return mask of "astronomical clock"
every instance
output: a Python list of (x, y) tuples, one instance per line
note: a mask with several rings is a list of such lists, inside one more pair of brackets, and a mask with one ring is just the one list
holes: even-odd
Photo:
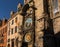
[[(29, 44), (32, 45), (34, 47), (34, 44), (33, 43), (34, 43), (34, 38), (35, 38), (35, 11), (36, 9), (34, 5), (34, 1), (33, 0), (30, 0), (28, 3), (23, 6), (22, 13), (21, 13), (23, 17), (23, 28), (22, 28), (23, 30), (22, 31), (23, 31), (23, 43), (24, 43), (24, 45), (27, 43), (28, 46)], [(25, 46), (24, 46), (25, 47)], [(27, 47), (27, 46), (26, 47)]]
[(32, 41), (34, 34), (33, 36), (34, 30), (34, 12), (32, 8), (28, 8), (30, 9), (28, 10), (26, 15), (24, 17), (24, 26), (23, 24), (24, 28), (23, 29), (25, 34), (24, 38), (25, 42), (29, 42), (28, 43)]
[(33, 38), (32, 37), (32, 33), (26, 33), (25, 37), (24, 41), (25, 39), (25, 42), (31, 42)]
[(28, 30), (32, 28), (33, 26), (33, 18), (31, 17), (25, 17), (24, 26), (24, 30)]

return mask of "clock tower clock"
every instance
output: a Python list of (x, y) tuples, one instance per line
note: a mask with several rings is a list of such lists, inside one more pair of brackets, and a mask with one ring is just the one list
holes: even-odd
[[(34, 12), (33, 8), (29, 8), (29, 10), (28, 10), (26, 15), (24, 17), (24, 23), (23, 27), (24, 25), (23, 30), (25, 35), (24, 39), (26, 43), (27, 41), (29, 44), (29, 40), (31, 42), (30, 40), (32, 40), (34, 36), (34, 27), (35, 29), (34, 25), (35, 25), (34, 21), (35, 19)], [(32, 34), (33, 34), (33, 35), (32, 36)], [(26, 37), (26, 35), (27, 35), (27, 36)]]
[(24, 41), (25, 42), (29, 44), (27, 45), (32, 45), (32, 47), (34, 47), (34, 38), (35, 26), (35, 10), (31, 7), (29, 5), (29, 9), (26, 11), (26, 15), (23, 16), (23, 29), (24, 37), (23, 35)]
[[(34, 6), (34, 1), (32, 0), (28, 0), (30, 1), (26, 4), (24, 6), (22, 10), (22, 13), (21, 13), (23, 16), (23, 41), (22, 46), (25, 42), (26, 43), (28, 44), (24, 46), (24, 47), (28, 45), (28, 46), (29, 47), (29, 46), (34, 47), (35, 37), (35, 10), (36, 8)], [(24, 1), (25, 1), (26, 0), (24, 0)]]

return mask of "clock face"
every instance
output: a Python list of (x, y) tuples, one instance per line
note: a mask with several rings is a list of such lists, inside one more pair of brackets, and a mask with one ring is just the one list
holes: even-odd
[(25, 42), (31, 42), (32, 38), (32, 37), (31, 33), (27, 33), (25, 36)]
[(25, 21), (25, 29), (33, 27), (32, 26), (32, 18), (27, 18)]

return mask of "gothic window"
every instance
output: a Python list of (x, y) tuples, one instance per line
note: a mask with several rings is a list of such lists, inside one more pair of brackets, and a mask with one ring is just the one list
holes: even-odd
[(58, 10), (58, 0), (52, 0), (53, 6), (53, 10), (55, 14)]

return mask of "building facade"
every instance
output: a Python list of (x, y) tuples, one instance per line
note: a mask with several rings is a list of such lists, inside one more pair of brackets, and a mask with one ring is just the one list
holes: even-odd
[[(59, 17), (60, 13), (60, 8), (59, 10), (60, 6), (60, 1), (58, 0), (24, 0), (24, 4), (22, 8), (22, 5), (19, 3), (17, 7), (17, 12), (15, 12), (11, 11), (10, 15), (11, 15), (10, 19), (8, 21), (7, 25), (2, 24), (5, 26), (1, 26), (2, 25), (1, 22), (3, 21), (0, 21), (0, 25), (1, 27), (0, 28), (0, 32), (1, 40), (4, 40), (4, 44), (2, 43), (3, 41), (0, 41), (2, 44), (0, 44), (0, 46), (4, 46), (3, 47), (5, 46), (6, 47), (6, 43), (7, 43), (7, 47), (60, 47), (60, 28), (59, 30), (60, 26), (60, 20), (59, 22), (60, 18), (60, 15)], [(7, 32), (5, 31), (3, 30), (7, 30)], [(8, 40), (5, 39), (6, 37), (7, 39)], [(1, 31), (2, 30), (4, 31)]]
[(0, 25), (0, 47), (6, 47), (7, 45), (7, 21), (8, 20), (4, 19), (0, 21), (1, 22)]
[[(23, 18), (20, 13), (21, 13), (21, 11), (22, 7), (20, 3), (19, 3), (17, 7), (17, 12), (16, 13), (12, 11), (11, 12), (11, 16), (9, 20), (8, 19), (8, 23), (7, 36), (7, 47), (21, 47), (22, 39), (22, 35), (23, 37), (21, 29), (22, 25), (22, 22)], [(21, 8), (20, 9), (20, 7), (21, 7)]]

